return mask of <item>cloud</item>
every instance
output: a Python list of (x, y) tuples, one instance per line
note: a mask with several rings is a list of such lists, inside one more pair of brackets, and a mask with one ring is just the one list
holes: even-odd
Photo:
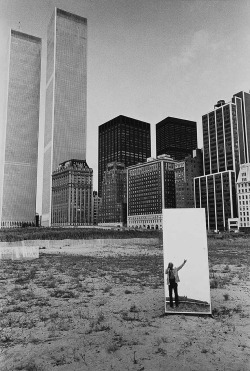
[(172, 57), (170, 62), (173, 67), (185, 67), (192, 63), (196, 59), (200, 57), (205, 54), (209, 54), (221, 50), (230, 49), (230, 45), (226, 44), (224, 40), (220, 40), (216, 39), (210, 35), (208, 31), (201, 29), (193, 34), (192, 38), (191, 38), (190, 42), (182, 47), (179, 54)]

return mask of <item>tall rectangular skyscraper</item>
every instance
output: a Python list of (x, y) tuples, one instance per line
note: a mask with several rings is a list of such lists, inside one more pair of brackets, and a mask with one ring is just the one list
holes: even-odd
[(7, 107), (7, 116), (6, 125), (4, 129), (5, 140), (4, 141), (4, 160), (2, 165), (0, 177), (1, 181), (0, 190), (0, 213), (1, 227), (19, 226), (24, 222), (34, 222), (36, 210), (37, 163), (38, 149), (39, 114), (40, 92), (41, 60), (41, 39), (15, 30), (11, 30), (10, 43), (9, 73)]
[(98, 160), (98, 195), (101, 196), (101, 188), (104, 172), (108, 163), (113, 162), (119, 162), (124, 163), (125, 167), (146, 161), (147, 158), (151, 156), (151, 139), (150, 124), (145, 122), (121, 115), (120, 115), (99, 126)]
[(86, 144), (87, 82), (87, 19), (71, 13), (56, 8), (54, 13), (48, 26), (47, 37), (47, 70), (46, 93), (45, 123), (44, 146), (43, 198), (42, 203), (42, 225), (47, 226), (51, 225), (51, 217), (52, 173), (58, 166), (62, 162), (72, 159), (86, 160)]
[(213, 110), (202, 116), (204, 153), (203, 151), (204, 176), (194, 178), (195, 207), (204, 207), (206, 211), (207, 228), (211, 230), (219, 229), (224, 231), (228, 226), (228, 219), (237, 217), (236, 186), (237, 177), (239, 172), (240, 165), (249, 162), (250, 146), (250, 94), (242, 91), (234, 95), (231, 102), (227, 103), (223, 100), (218, 101)]
[(172, 117), (168, 117), (156, 124), (156, 152), (157, 156), (164, 154), (168, 154), (169, 155), (176, 160), (184, 160), (185, 156), (192, 155), (192, 151), (197, 148), (197, 126), (196, 122)]

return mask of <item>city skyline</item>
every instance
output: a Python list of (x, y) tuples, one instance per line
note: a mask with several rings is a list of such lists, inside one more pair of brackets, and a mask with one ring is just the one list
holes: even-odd
[[(43, 2), (31, 0), (5, 2), (0, 0), (1, 12), (0, 19), (1, 35), (0, 39), (2, 47), (0, 54), (0, 84), (5, 87), (0, 93), (1, 128), (5, 120), (6, 80), (9, 28), (15, 29), (43, 38), (41, 92), (44, 91), (45, 81), (46, 32), (48, 23), (55, 6), (79, 15), (88, 19), (89, 34), (88, 57), (88, 134), (87, 161), (94, 171), (94, 189), (97, 189), (97, 162), (98, 150), (97, 146), (98, 126), (120, 114), (148, 122), (152, 125), (152, 147), (154, 156), (155, 138), (155, 124), (168, 116), (197, 121), (198, 133), (198, 146), (201, 147), (201, 118), (219, 99), (230, 100), (235, 91), (248, 91), (250, 68), (248, 62), (250, 47), (250, 28), (249, 23), (250, 5), (248, 1), (187, 1), (136, 1), (126, 2), (109, 0), (103, 3), (96, 1), (76, 1), (72, 2), (52, 0)], [(42, 162), (41, 158), (44, 124), (44, 112), (45, 96), (43, 92), (41, 99), (38, 178), (41, 179)], [(37, 202), (37, 212), (41, 211), (41, 190), (38, 189)]]

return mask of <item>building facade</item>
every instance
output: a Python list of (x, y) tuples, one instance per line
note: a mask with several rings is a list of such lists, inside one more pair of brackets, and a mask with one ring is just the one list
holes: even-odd
[(56, 170), (58, 164), (73, 158), (86, 159), (86, 140), (87, 86), (87, 19), (71, 13), (56, 8), (54, 13), (48, 26), (47, 37), (47, 70), (46, 91), (45, 114), (44, 155), (43, 189), (42, 210), (42, 225), (47, 226), (51, 225), (51, 203), (52, 189), (51, 178), (52, 172)]
[(240, 169), (237, 181), (237, 190), (238, 212), (238, 227), (243, 230), (249, 229), (248, 230), (249, 232), (250, 228), (250, 214), (249, 216), (250, 208), (250, 163), (248, 163), (240, 165)]
[(52, 216), (51, 225), (56, 226), (75, 225), (73, 226), (92, 225), (92, 210), (93, 176), (93, 171), (87, 164), (85, 160), (79, 160), (71, 159), (73, 160), (66, 161), (60, 164), (56, 171), (53, 172), (52, 177)]
[(168, 117), (156, 124), (156, 152), (157, 156), (164, 154), (170, 155), (173, 159), (178, 160), (184, 160), (185, 156), (192, 155), (192, 151), (197, 148), (197, 124), (196, 122), (172, 117)]
[(136, 164), (140, 162), (146, 161), (147, 158), (151, 156), (151, 140), (150, 125), (151, 124), (121, 115), (99, 126), (98, 160), (98, 193), (102, 198), (102, 194), (101, 190), (104, 172), (108, 163), (113, 162), (120, 162), (125, 164), (125, 167)]
[(165, 155), (157, 156), (157, 159), (149, 158), (146, 163), (138, 164), (127, 168), (127, 190), (128, 210), (127, 223), (128, 227), (154, 229), (162, 229), (162, 209), (167, 208), (176, 208), (175, 191), (175, 161), (170, 157)]
[(36, 205), (37, 171), (38, 145), (39, 119), (40, 89), (41, 63), (41, 39), (15, 30), (11, 30), (10, 41), (9, 71), (7, 107), (7, 117), (4, 132), (4, 159), (0, 171), (0, 215), (1, 227), (15, 227), (20, 226), (24, 223), (35, 223)]
[(102, 196), (101, 200), (98, 225), (123, 226), (127, 224), (127, 173), (125, 169), (125, 164), (117, 162), (113, 162), (108, 164), (106, 170), (104, 174), (102, 185)]
[(101, 199), (100, 198), (97, 191), (93, 191), (92, 200), (92, 224), (94, 225), (98, 225), (99, 217), (99, 212)]
[(195, 198), (195, 207), (206, 209), (206, 223), (208, 230), (218, 230), (222, 231), (227, 229), (228, 225), (228, 219), (237, 217), (237, 213), (235, 177), (235, 172), (231, 170), (194, 178)]
[(231, 102), (227, 103), (223, 100), (218, 101), (213, 110), (202, 117), (203, 133), (203, 141), (204, 147), (203, 156), (204, 176), (199, 178), (195, 179), (195, 203), (196, 207), (206, 207), (207, 227), (212, 230), (224, 230), (228, 228), (228, 219), (237, 218), (236, 181), (239, 171), (240, 165), (249, 161), (249, 143), (248, 139), (250, 130), (250, 93), (241, 92), (234, 95)]
[(187, 156), (183, 161), (179, 161), (175, 163), (175, 186), (176, 204), (176, 208), (194, 208), (194, 178), (203, 175), (203, 158), (201, 149), (197, 149), (193, 151), (192, 155)]

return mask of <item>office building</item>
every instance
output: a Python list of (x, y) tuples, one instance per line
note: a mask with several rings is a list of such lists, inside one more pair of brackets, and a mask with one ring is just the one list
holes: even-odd
[(249, 220), (250, 214), (249, 216), (250, 208), (250, 163), (245, 163), (247, 164), (241, 164), (236, 186), (237, 190), (238, 212), (238, 225), (239, 229), (244, 230), (250, 230), (250, 218)]
[(147, 159), (147, 162), (128, 167), (127, 170), (127, 190), (128, 210), (127, 223), (128, 227), (154, 229), (162, 229), (162, 209), (167, 208), (176, 208), (175, 191), (175, 161), (167, 155), (160, 155), (156, 159), (152, 158)]
[(11, 30), (10, 41), (9, 74), (7, 100), (7, 116), (4, 131), (3, 161), (0, 171), (0, 215), (1, 227), (15, 227), (23, 225), (30, 225), (35, 222), (36, 206), (37, 168), (38, 146), (39, 116), (40, 90), (41, 62), (41, 39), (15, 30)]
[(125, 164), (117, 162), (113, 162), (108, 164), (106, 170), (104, 174), (102, 185), (102, 195), (100, 208), (99, 219), (98, 225), (121, 226), (126, 225), (127, 221), (127, 173), (125, 169)]
[(147, 158), (151, 156), (151, 146), (150, 125), (151, 124), (121, 115), (99, 126), (98, 160), (98, 194), (102, 197), (101, 189), (104, 172), (108, 163), (113, 162), (121, 162), (127, 167), (138, 163), (146, 161)]
[(51, 191), (52, 172), (55, 171), (59, 163), (63, 163), (69, 159), (86, 159), (86, 146), (87, 80), (87, 19), (71, 13), (56, 8), (54, 13), (48, 26), (47, 37), (47, 69), (46, 92), (45, 115), (44, 156), (43, 188), (42, 211), (42, 226), (49, 226), (51, 223)]
[(202, 116), (203, 134), (203, 142), (204, 146), (203, 155), (204, 176), (195, 179), (195, 203), (196, 207), (206, 207), (207, 227), (212, 230), (224, 230), (228, 228), (228, 219), (233, 219), (237, 217), (236, 186), (236, 180), (238, 176), (240, 165), (249, 161), (249, 141), (248, 141), (250, 129), (250, 93), (241, 92), (234, 95), (231, 102), (227, 103), (223, 100), (218, 101), (213, 110)]
[(187, 156), (183, 161), (179, 161), (175, 163), (175, 186), (176, 204), (176, 208), (194, 208), (194, 178), (203, 175), (203, 158), (201, 149), (197, 149), (193, 151), (192, 155)]
[(92, 200), (92, 224), (94, 225), (98, 225), (99, 217), (99, 212), (101, 199), (100, 198), (97, 191), (93, 191)]
[(170, 155), (173, 159), (178, 160), (184, 160), (185, 156), (192, 155), (192, 151), (197, 148), (197, 126), (196, 122), (172, 117), (168, 117), (156, 124), (156, 152), (157, 156), (164, 154)]
[(207, 229), (212, 231), (217, 230), (223, 231), (227, 229), (228, 225), (228, 218), (237, 218), (236, 192), (235, 179), (235, 172), (230, 170), (222, 172), (198, 177), (194, 179), (195, 199), (195, 207), (206, 209), (206, 217)]
[(76, 225), (74, 226), (88, 225), (92, 225), (92, 205), (93, 171), (87, 164), (85, 160), (77, 160), (74, 159), (61, 163), (57, 169), (52, 173), (52, 216), (51, 225), (53, 226)]

